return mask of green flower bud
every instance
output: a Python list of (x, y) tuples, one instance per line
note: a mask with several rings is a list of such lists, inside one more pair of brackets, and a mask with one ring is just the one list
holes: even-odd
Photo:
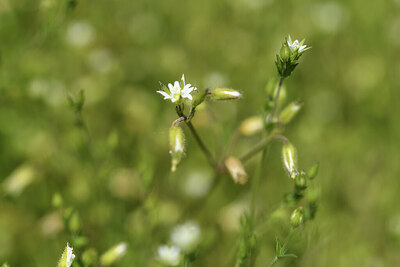
[(295, 185), (297, 189), (302, 190), (306, 189), (307, 187), (307, 176), (305, 172), (303, 171), (302, 171), (296, 176), (295, 181)]
[(292, 213), (290, 217), (290, 222), (293, 228), (296, 228), (303, 224), (304, 220), (303, 208), (302, 207), (298, 207), (300, 208), (295, 209)]
[(174, 126), (173, 124), (170, 129), (169, 133), (170, 151), (172, 163), (171, 170), (173, 172), (175, 171), (177, 166), (180, 162), (184, 154), (184, 145), (185, 139), (183, 130), (178, 126)]
[(280, 57), (283, 62), (287, 62), (288, 61), (290, 57), (290, 53), (291, 51), (289, 47), (288, 47), (286, 43), (284, 43), (281, 48), (280, 53)]
[(127, 243), (126, 245), (125, 241), (114, 246), (104, 253), (100, 258), (101, 266), (108, 266), (112, 265), (125, 255), (127, 247)]
[(81, 223), (80, 218), (78, 212), (74, 212), (71, 216), (68, 222), (68, 228), (70, 232), (74, 233), (78, 232), (81, 228)]
[(51, 203), (54, 208), (61, 208), (63, 205), (63, 199), (60, 193), (56, 192), (58, 193), (55, 193), (52, 197)]
[(283, 145), (282, 150), (282, 160), (285, 168), (289, 175), (292, 179), (295, 179), (298, 174), (297, 167), (297, 153), (295, 147), (289, 142), (288, 142)]
[(233, 179), (235, 183), (243, 184), (247, 183), (248, 177), (246, 172), (240, 160), (237, 159), (233, 157), (228, 157), (225, 161), (225, 165), (230, 174)]
[(201, 104), (205, 99), (208, 94), (209, 90), (207, 89), (201, 91), (195, 95), (194, 96), (192, 102), (192, 107), (194, 108)]
[(217, 100), (233, 100), (238, 99), (242, 97), (242, 94), (238, 91), (233, 89), (223, 88), (217, 88), (212, 91), (211, 94), (212, 99)]
[(300, 110), (303, 105), (303, 104), (297, 101), (290, 103), (289, 105), (284, 108), (280, 114), (279, 119), (282, 123), (286, 124), (290, 122), (297, 114)]
[(318, 173), (319, 167), (319, 163), (317, 163), (313, 165), (308, 172), (308, 176), (310, 180), (314, 179)]

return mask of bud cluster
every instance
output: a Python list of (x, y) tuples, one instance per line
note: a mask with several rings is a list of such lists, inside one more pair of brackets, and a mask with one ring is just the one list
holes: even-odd
[(290, 36), (282, 45), (280, 52), (276, 57), (276, 65), (279, 73), (282, 78), (285, 78), (291, 75), (291, 74), (298, 64), (297, 62), (301, 55), (311, 47), (304, 46), (305, 38), (301, 41), (295, 40), (293, 43)]

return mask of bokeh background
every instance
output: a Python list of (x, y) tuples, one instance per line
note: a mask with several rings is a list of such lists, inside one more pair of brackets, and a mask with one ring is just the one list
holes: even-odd
[[(176, 117), (173, 106), (156, 93), (159, 81), (166, 83), (178, 80), (184, 72), (187, 81), (200, 88), (223, 86), (242, 90), (244, 98), (238, 102), (208, 103), (197, 113), (194, 123), (212, 150), (219, 154), (240, 122), (249, 116), (262, 113), (266, 83), (277, 76), (273, 58), (287, 34), (297, 39), (305, 38), (312, 49), (304, 54), (296, 71), (286, 82), (287, 101), (299, 99), (305, 102), (302, 112), (286, 130), (287, 136), (297, 147), (301, 166), (306, 169), (320, 161), (320, 172), (315, 182), (322, 192), (317, 215), (294, 240), (289, 250), (299, 255), (299, 259), (281, 261), (279, 266), (397, 266), (400, 261), (399, 155), (400, 139), (399, 115), (400, 53), (400, 0), (354, 0), (331, 1), (225, 0), (180, 1), (176, 0), (99, 0), (95, 1), (69, 0), (0, 0), (0, 263), (7, 260), (13, 266), (55, 266), (67, 241), (72, 242), (59, 213), (52, 203), (55, 193), (62, 197), (64, 207), (73, 207), (79, 219), (78, 232), (86, 237), (81, 248), (74, 246), (77, 254), (91, 246), (101, 253), (118, 242), (125, 241), (128, 245), (127, 254), (116, 266), (156, 266), (155, 256), (158, 245), (167, 242), (174, 224), (194, 219), (202, 227), (203, 251), (193, 266), (232, 266), (237, 248), (239, 216), (248, 205), (250, 185), (236, 185), (226, 175), (211, 193), (213, 175), (197, 145), (187, 132), (187, 155), (175, 173), (171, 175), (167, 140), (169, 126)], [(261, 214), (271, 212), (281, 201), (284, 193), (290, 191), (290, 182), (282, 169), (279, 144), (274, 144), (269, 152), (261, 183), (258, 210)], [(284, 236), (281, 223), (268, 223), (262, 236), (256, 266), (265, 266), (274, 257), (274, 235)], [(76, 97), (80, 89), (85, 91), (85, 102), (82, 115), (87, 128), (77, 125), (80, 118), (68, 105), (67, 96)], [(238, 156), (260, 138), (252, 137), (241, 140), (233, 153)], [(254, 161), (246, 165), (251, 178), (256, 165)]]

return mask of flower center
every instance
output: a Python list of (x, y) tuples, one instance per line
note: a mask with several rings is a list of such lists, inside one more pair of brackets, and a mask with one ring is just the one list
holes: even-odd
[(173, 97), (175, 100), (179, 100), (180, 99), (180, 95), (181, 94), (177, 93), (173, 95)]

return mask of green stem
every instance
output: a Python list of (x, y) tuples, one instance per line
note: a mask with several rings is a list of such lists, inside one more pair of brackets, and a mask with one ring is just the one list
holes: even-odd
[(271, 267), (275, 265), (275, 264), (279, 259), (276, 255), (273, 260), (269, 263), (268, 267)]
[(283, 84), (284, 78), (285, 77), (281, 77), (279, 81), (279, 83), (276, 95), (274, 99), (274, 104), (272, 108), (270, 113), (267, 118), (267, 121), (270, 122), (272, 121), (274, 114), (277, 108), (279, 98), (281, 89)]
[(198, 144), (205, 155), (206, 156), (209, 163), (213, 168), (217, 170), (217, 165), (215, 162), (211, 153), (207, 147), (204, 143), (199, 135), (195, 129), (193, 125), (190, 121), (186, 121), (186, 123), (191, 132), (195, 138)]
[(262, 174), (263, 164), (265, 160), (267, 150), (266, 147), (263, 150), (262, 155), (260, 160), (259, 165), (257, 169), (257, 172), (254, 176), (254, 178), (252, 182), (251, 190), (251, 194), (250, 211), (251, 217), (254, 223), (255, 217), (256, 204), (258, 189)]
[(276, 131), (272, 131), (270, 135), (269, 135), (263, 140), (250, 150), (242, 156), (241, 155), (240, 159), (243, 163), (250, 159), (258, 153), (262, 151), (265, 147), (267, 147), (274, 138), (275, 132)]

